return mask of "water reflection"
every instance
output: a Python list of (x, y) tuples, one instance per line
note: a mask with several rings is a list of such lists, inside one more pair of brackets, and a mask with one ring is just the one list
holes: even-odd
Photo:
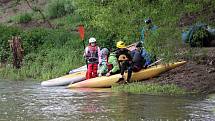
[(215, 107), (215, 98), (209, 98), (203, 99), (199, 98), (163, 96), (153, 96), (140, 94), (118, 93), (114, 93), (107, 90), (82, 89), (76, 90), (70, 90), (63, 87), (46, 88), (42, 87), (38, 84), (31, 82), (22, 82), (0, 81), (0, 98), (1, 96), (0, 105), (0, 121), (17, 120), (52, 121), (55, 120), (63, 121), (80, 120), (99, 120), (103, 121), (108, 120), (120, 121), (131, 120), (197, 120), (213, 120), (215, 117), (214, 111)]

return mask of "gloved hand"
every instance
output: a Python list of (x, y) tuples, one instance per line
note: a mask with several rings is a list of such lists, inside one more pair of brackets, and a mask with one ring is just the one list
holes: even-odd
[(102, 63), (99, 63), (98, 66), (102, 66)]
[(106, 75), (107, 77), (111, 75), (109, 71)]
[(130, 66), (132, 63), (132, 61), (129, 61)]
[(124, 75), (120, 75), (120, 78), (124, 78)]

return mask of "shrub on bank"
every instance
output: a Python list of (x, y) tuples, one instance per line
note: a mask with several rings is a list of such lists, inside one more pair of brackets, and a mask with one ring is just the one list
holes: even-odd
[(46, 9), (48, 10), (46, 10), (47, 12), (47, 16), (50, 18), (56, 18), (61, 17), (67, 14), (72, 14), (74, 11), (74, 7), (72, 3), (73, 3), (72, 0), (52, 0), (48, 5)]
[(31, 52), (36, 52), (39, 46), (43, 45), (43, 44), (48, 41), (44, 39), (46, 38), (44, 37), (48, 36), (50, 30), (43, 28), (32, 28), (34, 29), (27, 30), (23, 32), (20, 34), (25, 52), (25, 54), (27, 54)]
[(18, 23), (27, 23), (32, 20), (32, 14), (28, 13), (23, 13), (19, 15)]

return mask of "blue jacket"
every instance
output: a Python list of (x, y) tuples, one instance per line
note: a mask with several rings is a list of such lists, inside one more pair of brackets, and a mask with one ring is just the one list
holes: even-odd
[(142, 48), (141, 53), (141, 58), (142, 56), (145, 60), (145, 62), (144, 67), (150, 65), (152, 63), (151, 56), (146, 50), (147, 49)]

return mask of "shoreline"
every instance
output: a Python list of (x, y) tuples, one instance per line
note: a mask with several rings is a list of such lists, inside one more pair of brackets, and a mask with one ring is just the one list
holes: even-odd
[(214, 93), (215, 91), (215, 52), (215, 48), (200, 48), (200, 50), (205, 49), (207, 50), (207, 53), (199, 54), (200, 53), (199, 50), (197, 50), (198, 56), (195, 55), (192, 59), (184, 59), (188, 62), (185, 65), (178, 67), (160, 75), (159, 77), (153, 78), (149, 80), (143, 81), (144, 84), (151, 83), (159, 84), (161, 85), (170, 84), (174, 84), (184, 89), (189, 92), (194, 92), (198, 94), (207, 94)]
[[(183, 90), (188, 94), (210, 94), (215, 92), (215, 52), (215, 47), (210, 47), (212, 48), (203, 48), (193, 49), (193, 53), (197, 53), (191, 57), (183, 56), (184, 59), (182, 59), (187, 61), (187, 63), (181, 66), (174, 69), (168, 71), (156, 77), (146, 80), (141, 81), (136, 84), (134, 84), (122, 85), (123, 88), (120, 87), (119, 90), (123, 91), (124, 90), (125, 92), (124, 88), (140, 88), (141, 90), (145, 90), (142, 88), (151, 88), (147, 85), (151, 85), (151, 87), (158, 89), (167, 86), (172, 85), (172, 87), (170, 86), (166, 91), (161, 90), (165, 93), (171, 90), (171, 88), (173, 87), (172, 91), (176, 88), (173, 86), (176, 86)], [(154, 93), (157, 94), (161, 94), (159, 93)], [(177, 95), (177, 91), (175, 94)], [(4, 69), (4, 66), (3, 68), (0, 69)], [(143, 86), (146, 85), (145, 87)]]

